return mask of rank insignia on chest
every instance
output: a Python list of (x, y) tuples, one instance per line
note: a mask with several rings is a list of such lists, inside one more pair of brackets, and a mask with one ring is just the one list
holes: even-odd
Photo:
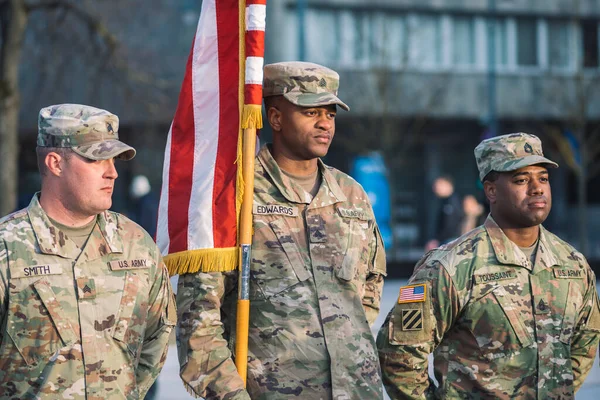
[(423, 330), (423, 317), (421, 309), (406, 309), (402, 311), (402, 330), (404, 331)]
[(90, 278), (77, 278), (78, 295), (80, 299), (94, 299), (96, 296), (96, 290), (95, 283), (94, 279)]
[(426, 284), (420, 284), (414, 285), (404, 286), (400, 288), (400, 292), (398, 302), (399, 304), (406, 303), (424, 302), (426, 298)]

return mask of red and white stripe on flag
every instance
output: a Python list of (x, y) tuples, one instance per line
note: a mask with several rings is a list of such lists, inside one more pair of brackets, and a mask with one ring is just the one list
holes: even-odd
[(262, 115), (261, 111), (264, 56), (264, 42), (266, 22), (266, 0), (247, 0), (246, 5), (245, 28), (246, 26), (245, 39), (245, 83), (244, 96), (245, 98), (241, 124), (242, 128), (254, 128), (258, 129), (262, 128)]
[(237, 238), (236, 182), (238, 173), (238, 141), (239, 137), (243, 73), (240, 69), (240, 55), (243, 51), (243, 40), (240, 36), (240, 13), (244, 11), (239, 0), (203, 0), (196, 34), (188, 61), (176, 111), (168, 136), (165, 155), (156, 240), (171, 274), (199, 271), (222, 271), (235, 269), (238, 261)]

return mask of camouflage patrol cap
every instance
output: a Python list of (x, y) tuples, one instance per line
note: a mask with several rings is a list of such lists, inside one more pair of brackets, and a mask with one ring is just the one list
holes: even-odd
[(297, 62), (283, 62), (265, 65), (264, 69), (263, 90), (263, 97), (282, 95), (291, 103), (302, 107), (310, 107), (336, 104), (348, 112), (349, 107), (337, 97), (339, 85), (339, 76), (337, 72), (323, 66), (312, 63), (295, 61)]
[(494, 171), (500, 172), (513, 171), (523, 167), (538, 164), (545, 164), (550, 167), (557, 168), (558, 164), (544, 157), (542, 150), (542, 145), (540, 140), (537, 136), (525, 133), (513, 133), (484, 140), (475, 148), (474, 152), (481, 181), (483, 181), (485, 177), (489, 172)]
[(105, 110), (89, 106), (77, 104), (61, 104), (45, 107), (39, 111), (37, 147), (46, 147), (70, 148), (76, 153), (83, 157), (93, 160), (102, 160), (114, 158), (129, 160), (135, 156), (136, 152), (134, 148), (118, 140), (119, 120), (117, 116)]

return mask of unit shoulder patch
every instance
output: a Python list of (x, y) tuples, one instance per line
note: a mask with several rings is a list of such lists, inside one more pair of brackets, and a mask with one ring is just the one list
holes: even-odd
[(423, 314), (421, 309), (402, 309), (402, 331), (414, 331), (423, 329)]

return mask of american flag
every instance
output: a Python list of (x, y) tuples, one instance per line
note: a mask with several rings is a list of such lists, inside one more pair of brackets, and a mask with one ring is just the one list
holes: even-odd
[(400, 293), (398, 302), (400, 303), (417, 302), (421, 302), (425, 300), (426, 288), (425, 284), (406, 286), (400, 288)]
[(266, 11), (266, 0), (204, 0), (195, 37), (186, 70), (174, 119), (167, 138), (156, 240), (171, 274), (195, 272), (199, 269), (205, 272), (234, 270), (238, 263), (238, 226), (240, 205), (242, 196), (241, 128), (250, 127), (261, 115), (263, 58)]

